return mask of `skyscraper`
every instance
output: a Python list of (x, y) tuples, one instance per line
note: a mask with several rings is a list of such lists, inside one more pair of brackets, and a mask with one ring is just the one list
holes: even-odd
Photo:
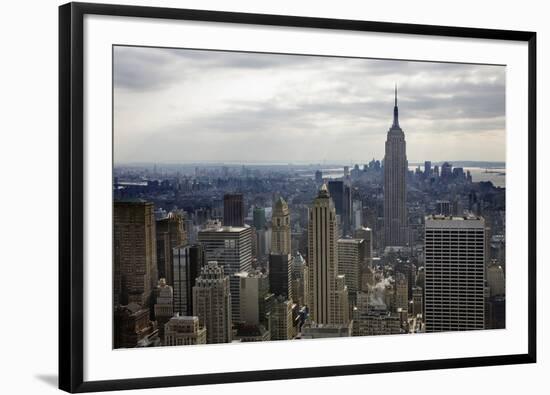
[(196, 280), (195, 286), (193, 288), (193, 315), (199, 317), (199, 326), (207, 329), (207, 343), (224, 343), (231, 342), (232, 336), (231, 303), (230, 298), (229, 279), (224, 273), (224, 268), (220, 266), (215, 261), (211, 261), (201, 269), (201, 274)]
[(223, 204), (224, 208), (223, 221), (223, 226), (233, 226), (240, 227), (244, 226), (244, 220), (245, 214), (244, 203), (242, 194), (225, 194)]
[(356, 239), (347, 238), (338, 240), (338, 273), (344, 275), (345, 275), (344, 280), (353, 303), (355, 301), (357, 292), (360, 290), (361, 274), (365, 265), (366, 267), (366, 242), (362, 239)]
[(328, 183), (328, 191), (334, 203), (336, 214), (340, 217), (340, 221), (342, 228), (343, 235), (349, 235), (351, 224), (351, 189), (343, 180), (330, 180)]
[(260, 272), (256, 272), (240, 278), (240, 321), (249, 324), (262, 324), (266, 327), (268, 327), (268, 322), (269, 308), (266, 308), (266, 303), (269, 292), (269, 286), (268, 277), (264, 274)]
[(258, 230), (263, 229), (266, 224), (266, 219), (265, 208), (261, 207), (254, 207), (253, 212), (253, 226)]
[(432, 172), (431, 161), (425, 161), (424, 166), (424, 175), (426, 178), (431, 176)]
[(293, 305), (291, 301), (287, 300), (283, 297), (279, 296), (273, 302), (271, 313), (271, 340), (289, 340), (293, 338), (294, 334), (293, 320), (292, 313)]
[(292, 268), (292, 276), (291, 289), (293, 301), (294, 301), (300, 306), (305, 306), (309, 305), (308, 301), (309, 293), (309, 282), (308, 267), (303, 256), (298, 252), (297, 255), (293, 257)]
[(335, 323), (336, 297), (337, 253), (337, 239), (338, 231), (335, 208), (326, 184), (322, 184), (317, 197), (314, 201), (309, 214), (308, 233), (308, 242), (309, 280), (310, 295), (309, 299), (311, 319), (319, 324)]
[(114, 304), (126, 305), (130, 303), (136, 303), (144, 307), (150, 307), (151, 293), (157, 282), (157, 270), (156, 253), (154, 208), (153, 203), (138, 199), (115, 201), (113, 217), (114, 255), (113, 275), (114, 283)]
[(158, 274), (160, 278), (165, 278), (167, 285), (173, 285), (173, 258), (172, 251), (174, 247), (187, 243), (187, 237), (184, 228), (183, 216), (173, 213), (169, 213), (167, 217), (156, 221), (156, 245)]
[(373, 253), (372, 255), (373, 248), (373, 244), (372, 229), (366, 227), (362, 227), (354, 231), (354, 238), (359, 239), (364, 239), (365, 255), (365, 260), (367, 265), (370, 266), (372, 265), (372, 261)]
[(193, 293), (192, 289), (195, 284), (196, 277), (199, 277), (201, 268), (205, 263), (204, 251), (202, 245), (197, 245), (180, 246), (173, 249), (173, 271), (174, 309), (174, 313), (178, 313), (182, 316), (191, 316), (193, 303), (192, 298)]
[(291, 283), (292, 285), (292, 265), (293, 257), (289, 254), (275, 254), (273, 253), (269, 255), (269, 284), (270, 292), (278, 296), (282, 296), (288, 300), (292, 300)]
[(405, 246), (407, 238), (406, 178), (408, 167), (405, 136), (399, 124), (397, 100), (397, 86), (395, 92), (395, 99), (393, 123), (387, 134), (387, 139), (385, 145), (384, 170), (384, 212), (385, 246)]
[(251, 240), (252, 234), (250, 226), (236, 227), (221, 226), (217, 223), (210, 224), (203, 230), (199, 231), (198, 236), (199, 243), (203, 245), (205, 256), (207, 261), (215, 261), (224, 268), (224, 272), (230, 279), (233, 321), (240, 322), (239, 296), (240, 290), (240, 282), (238, 277), (234, 276), (237, 273), (246, 272), (250, 272), (252, 265), (252, 249)]
[(484, 291), (485, 269), (485, 222), (482, 217), (470, 216), (458, 217), (430, 216), (425, 219), (425, 282), (424, 297), (425, 309), (424, 313), (426, 332), (484, 329), (485, 325)]
[(161, 278), (155, 291), (156, 295), (156, 299), (154, 307), (154, 311), (155, 319), (157, 323), (159, 334), (160, 339), (164, 339), (164, 326), (170, 319), (174, 315), (173, 306), (173, 289), (171, 286), (167, 285), (165, 279)]
[(274, 203), (273, 207), (272, 218), (271, 248), (271, 251), (276, 254), (291, 254), (291, 240), (290, 217), (290, 213), (287, 202), (283, 198), (279, 197)]

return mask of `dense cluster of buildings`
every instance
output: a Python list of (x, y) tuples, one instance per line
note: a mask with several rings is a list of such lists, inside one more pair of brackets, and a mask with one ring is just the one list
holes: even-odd
[[(191, 174), (153, 178), (146, 170), (115, 169), (114, 189), (113, 339), (115, 348), (182, 345), (376, 335), (503, 328), (505, 324), (505, 286), (504, 189), (473, 181), (470, 173), (445, 162), (439, 167), (426, 162), (423, 170), (410, 171), (407, 163), (405, 135), (399, 124), (396, 91), (393, 123), (388, 132), (383, 162), (373, 160), (362, 169), (345, 167), (341, 176), (329, 177), (319, 169), (271, 167), (268, 175), (247, 167), (195, 168)], [(160, 175), (155, 166), (153, 176)]]

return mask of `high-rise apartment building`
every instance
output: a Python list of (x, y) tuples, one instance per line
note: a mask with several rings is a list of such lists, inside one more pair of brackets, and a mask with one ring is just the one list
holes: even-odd
[(181, 316), (191, 316), (193, 312), (193, 294), (192, 290), (195, 284), (196, 277), (199, 277), (201, 268), (205, 263), (205, 257), (202, 245), (195, 244), (193, 245), (185, 245), (174, 248), (172, 252), (173, 256), (173, 279), (174, 301), (174, 313), (178, 313)]
[(166, 323), (164, 335), (164, 345), (169, 346), (190, 345), (203, 344), (207, 344), (207, 331), (205, 327), (200, 328), (199, 318), (195, 316), (183, 316), (177, 315), (173, 317)]
[(240, 227), (244, 226), (245, 211), (244, 204), (243, 195), (239, 193), (235, 193), (233, 194), (225, 194), (223, 204), (224, 209), (223, 220), (223, 226), (229, 226)]
[(397, 100), (397, 87), (395, 93), (395, 99), (393, 123), (387, 134), (387, 139), (385, 145), (384, 170), (384, 214), (385, 246), (402, 246), (406, 245), (408, 238), (407, 226), (406, 185), (406, 178), (408, 170), (405, 135), (399, 124)]
[(312, 320), (319, 324), (325, 324), (336, 323), (336, 295), (336, 281), (338, 258), (337, 244), (338, 230), (335, 207), (326, 185), (323, 183), (309, 213), (308, 234), (309, 289), (310, 316)]
[(425, 280), (424, 295), (426, 332), (484, 329), (485, 325), (484, 289), (485, 271), (485, 222), (483, 218), (471, 215), (458, 217), (430, 216), (425, 218)]
[(196, 280), (195, 285), (193, 288), (193, 315), (199, 317), (199, 326), (207, 329), (207, 343), (224, 343), (231, 342), (232, 338), (231, 302), (229, 284), (229, 279), (224, 273), (224, 268), (220, 266), (214, 261), (210, 261), (207, 265), (202, 268), (200, 276)]
[(184, 227), (184, 218), (179, 214), (170, 212), (166, 218), (163, 218), (156, 221), (156, 244), (157, 260), (158, 274), (160, 278), (165, 278), (167, 285), (173, 285), (173, 260), (172, 250), (176, 247), (187, 243), (187, 236)]
[(240, 309), (239, 304), (240, 282), (239, 278), (234, 274), (243, 272), (250, 273), (252, 266), (252, 245), (251, 240), (252, 234), (250, 226), (239, 227), (223, 226), (217, 223), (209, 224), (205, 229), (199, 231), (198, 238), (199, 243), (203, 246), (205, 253), (206, 261), (216, 261), (218, 265), (224, 268), (224, 272), (230, 279), (230, 285), (231, 293), (233, 322), (240, 322)]
[(280, 197), (274, 202), (272, 216), (271, 250), (272, 253), (279, 254), (291, 254), (291, 240), (290, 217), (290, 213), (287, 202)]
[(113, 275), (114, 305), (126, 305), (135, 302), (141, 306), (149, 307), (151, 303), (151, 293), (157, 282), (158, 276), (157, 271), (156, 252), (154, 207), (153, 203), (139, 199), (114, 201), (113, 224), (113, 246), (114, 254)]

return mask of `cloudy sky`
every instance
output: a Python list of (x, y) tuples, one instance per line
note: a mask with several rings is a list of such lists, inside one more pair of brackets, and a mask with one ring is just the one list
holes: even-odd
[(400, 124), (406, 135), (408, 161), (474, 160), (505, 161), (505, 67), (497, 66), (304, 56), (154, 48), (114, 47), (114, 121), (115, 163), (161, 162), (311, 162), (331, 161), (361, 163), (374, 158), (383, 159), (386, 133), (392, 122), (394, 83), (398, 83)]

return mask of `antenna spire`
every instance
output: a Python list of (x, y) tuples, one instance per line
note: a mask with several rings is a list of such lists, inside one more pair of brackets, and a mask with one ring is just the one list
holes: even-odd
[(394, 95), (395, 93), (394, 116), (393, 123), (392, 127), (399, 127), (398, 115), (397, 96), (397, 84), (395, 84), (395, 90)]

